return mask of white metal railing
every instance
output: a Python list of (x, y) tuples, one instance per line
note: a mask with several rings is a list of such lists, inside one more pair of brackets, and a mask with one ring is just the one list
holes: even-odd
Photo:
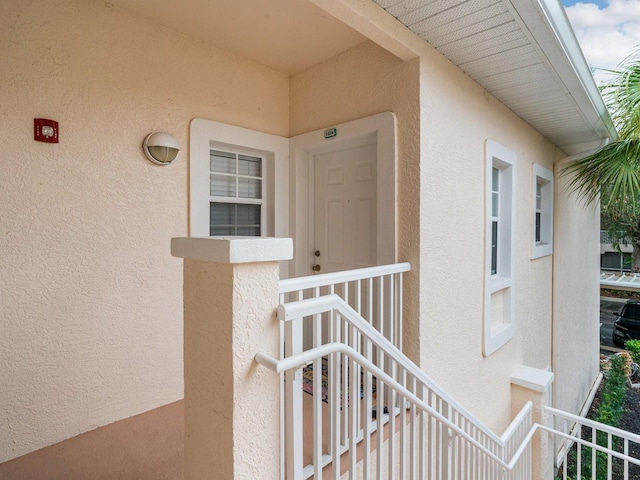
[[(281, 437), (284, 442), (281, 449), (282, 479), (330, 478), (449, 479), (529, 479), (531, 474), (531, 440), (538, 430), (546, 431), (561, 448), (557, 453), (558, 475), (565, 480), (593, 473), (595, 479), (604, 471), (605, 478), (628, 478), (629, 465), (640, 465), (640, 460), (631, 455), (634, 444), (640, 444), (640, 437), (547, 407), (546, 412), (554, 418), (554, 428), (539, 424), (531, 425), (531, 404), (524, 408), (501, 437), (494, 434), (446, 394), (400, 351), (402, 340), (402, 273), (410, 270), (409, 263), (280, 281), (280, 306), (278, 310), (284, 347), (279, 362), (261, 354), (255, 355), (258, 362), (281, 374)], [(310, 396), (302, 394), (303, 372), (315, 392)]]
[(545, 407), (546, 412), (553, 420), (554, 428), (540, 427), (550, 433), (553, 438), (559, 441), (560, 448), (557, 453), (556, 464), (561, 466), (558, 476), (564, 480), (577, 478), (612, 479), (628, 479), (630, 472), (630, 465), (640, 466), (640, 460), (637, 455), (640, 448), (640, 436), (635, 434), (605, 425), (549, 407)]
[[(281, 280), (279, 284), (280, 304), (332, 294), (337, 294), (375, 328), (399, 348), (402, 348), (402, 316), (403, 274), (411, 269), (410, 263), (403, 263), (380, 266)], [(306, 349), (313, 343), (313, 333), (316, 329), (313, 325), (313, 321), (310, 316), (302, 324), (302, 334)]]
[[(287, 479), (322, 478), (329, 468), (332, 478), (340, 478), (341, 473), (348, 472), (349, 478), (430, 479), (494, 479), (527, 478), (530, 474), (530, 445), (523, 443), (531, 428), (530, 405), (526, 408), (502, 437), (498, 437), (446, 394), (395, 346), (342, 299), (334, 294), (279, 305), (278, 317), (285, 325), (286, 341), (295, 343), (294, 338), (300, 335), (300, 325), (304, 318), (314, 318), (314, 343), (312, 348), (289, 353), (279, 362), (259, 354), (255, 360), (279, 372), (286, 372), (285, 393), (285, 419), (283, 427), (286, 453), (281, 459)], [(310, 378), (314, 394), (303, 401), (303, 372)], [(326, 363), (326, 405), (320, 392), (323, 384), (323, 362)], [(304, 460), (304, 437), (312, 439), (307, 443), (308, 461)], [(312, 371), (302, 372), (310, 361)], [(310, 429), (310, 434), (305, 436), (304, 429)]]
[[(400, 349), (402, 348), (402, 318), (403, 274), (411, 270), (410, 262), (401, 263), (336, 272), (279, 280), (279, 301), (281, 305), (291, 302), (334, 294), (339, 296), (353, 308), (364, 319)], [(318, 345), (328, 340), (323, 332), (321, 313), (304, 317), (295, 324), (280, 322), (280, 358), (293, 355)], [(285, 406), (288, 400), (284, 390), (284, 375), (281, 374), (280, 407), (281, 419), (285, 414)], [(285, 442), (286, 437), (283, 423), (281, 429), (281, 464), (284, 464)]]

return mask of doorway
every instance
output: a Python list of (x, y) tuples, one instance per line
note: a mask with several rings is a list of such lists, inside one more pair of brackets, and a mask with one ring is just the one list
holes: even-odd
[[(290, 177), (292, 182), (290, 220), (294, 245), (293, 276), (305, 276), (317, 271), (324, 273), (392, 263), (396, 263), (396, 173), (397, 155), (395, 114), (387, 112), (293, 137), (290, 141)], [(325, 139), (326, 131), (331, 131), (336, 135)]]

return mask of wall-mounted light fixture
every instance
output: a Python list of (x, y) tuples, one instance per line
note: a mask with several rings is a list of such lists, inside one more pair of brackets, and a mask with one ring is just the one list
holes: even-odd
[(180, 149), (178, 142), (173, 136), (165, 132), (155, 132), (148, 135), (143, 142), (143, 150), (147, 158), (152, 162), (159, 165), (167, 165), (173, 161), (177, 156)]

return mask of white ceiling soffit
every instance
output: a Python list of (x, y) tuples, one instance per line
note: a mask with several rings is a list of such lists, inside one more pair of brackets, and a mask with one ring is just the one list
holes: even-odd
[(558, 0), (469, 0), (373, 0), (413, 32), (428, 42), (484, 88), (568, 154), (573, 155), (597, 146), (603, 138), (616, 137), (611, 121), (564, 11)]

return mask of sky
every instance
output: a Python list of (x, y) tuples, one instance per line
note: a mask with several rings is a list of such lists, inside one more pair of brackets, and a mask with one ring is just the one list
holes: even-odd
[(597, 69), (613, 69), (630, 54), (636, 45), (640, 45), (640, 0), (562, 0), (571, 23), (588, 64), (595, 69), (594, 76), (598, 84), (607, 79), (606, 74)]
[(613, 69), (630, 54), (635, 46), (640, 44), (640, 0), (562, 0), (564, 6), (583, 53), (589, 65), (594, 69), (594, 76), (599, 84), (606, 79), (606, 74), (598, 69)]

